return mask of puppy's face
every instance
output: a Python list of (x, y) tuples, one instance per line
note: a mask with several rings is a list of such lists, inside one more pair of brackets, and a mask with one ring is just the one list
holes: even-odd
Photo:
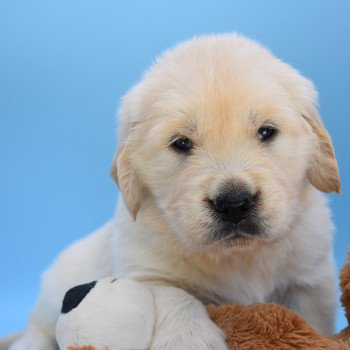
[(255, 43), (239, 37), (231, 36), (206, 37), (185, 43), (164, 55), (133, 90), (125, 98), (121, 111), (122, 120), (121, 143), (112, 169), (131, 213), (135, 218), (146, 196), (158, 209), (159, 215), (165, 218), (170, 232), (175, 235), (187, 246), (193, 248), (216, 245), (233, 246), (251, 246), (262, 240), (276, 239), (285, 233), (307, 200), (307, 189), (311, 184), (324, 192), (339, 191), (339, 178), (331, 142), (316, 113), (314, 106), (316, 95), (310, 82)]

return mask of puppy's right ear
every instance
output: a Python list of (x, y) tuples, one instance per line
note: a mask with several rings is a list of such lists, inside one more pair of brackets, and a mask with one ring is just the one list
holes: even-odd
[(312, 185), (321, 191), (326, 193), (333, 192), (340, 193), (340, 180), (338, 167), (332, 142), (329, 134), (323, 125), (318, 115), (315, 112), (314, 115), (303, 115), (304, 119), (311, 127), (314, 133), (317, 137), (318, 143), (308, 173), (308, 178)]
[(118, 185), (129, 211), (135, 220), (137, 215), (139, 209), (141, 205), (141, 201), (143, 190), (143, 186), (136, 171), (133, 166), (131, 157), (132, 151), (132, 146), (127, 143), (125, 145), (119, 146), (113, 161), (111, 168), (111, 175), (112, 177)]
[(296, 70), (292, 69), (284, 73), (282, 83), (289, 93), (298, 111), (298, 117), (301, 115), (305, 123), (312, 134), (315, 142), (312, 156), (310, 160), (310, 164), (307, 173), (307, 178), (312, 185), (319, 190), (326, 193), (335, 192), (340, 193), (340, 178), (336, 159), (331, 138), (323, 124), (317, 110), (317, 93), (312, 82), (301, 76)]

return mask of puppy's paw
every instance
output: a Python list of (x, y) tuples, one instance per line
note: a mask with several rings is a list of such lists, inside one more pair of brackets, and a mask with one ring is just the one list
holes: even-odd
[(9, 347), (9, 350), (58, 350), (55, 340), (49, 337), (44, 333), (37, 329), (31, 328), (25, 332), (22, 336)]
[(226, 336), (224, 332), (211, 322), (200, 322), (196, 321), (192, 324), (189, 324), (187, 328), (182, 325), (176, 326), (172, 329), (169, 326), (168, 331), (164, 332), (164, 330), (156, 336), (150, 350), (225, 350), (229, 350), (225, 340)]

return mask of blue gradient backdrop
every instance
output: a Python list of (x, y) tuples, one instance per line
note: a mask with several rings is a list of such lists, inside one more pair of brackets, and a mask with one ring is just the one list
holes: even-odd
[[(350, 245), (348, 229), (350, 225), (349, 205), (350, 197), (349, 135), (350, 123), (348, 114), (350, 69), (350, 1), (303, 0), (157, 1), (66, 0), (56, 1), (0, 0), (0, 7), (0, 197), (0, 270), (1, 274), (0, 301), (0, 335), (23, 328), (38, 291), (40, 274), (64, 247), (98, 227), (113, 214), (117, 198), (117, 190), (109, 175), (109, 168), (115, 146), (115, 113), (120, 97), (137, 81), (156, 55), (166, 48), (191, 36), (204, 33), (237, 31), (258, 40), (314, 81), (320, 93), (320, 110), (326, 125), (333, 136), (342, 175), (342, 195), (330, 197), (337, 229), (335, 240), (336, 258), (338, 269), (344, 262), (346, 250)], [(345, 325), (343, 312), (339, 310), (337, 330)]]

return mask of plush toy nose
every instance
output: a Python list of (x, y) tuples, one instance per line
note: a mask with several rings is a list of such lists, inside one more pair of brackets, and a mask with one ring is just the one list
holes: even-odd
[(67, 291), (63, 300), (61, 312), (62, 313), (64, 314), (69, 312), (73, 309), (76, 308), (89, 292), (95, 287), (97, 281), (93, 281), (93, 282), (76, 286)]

